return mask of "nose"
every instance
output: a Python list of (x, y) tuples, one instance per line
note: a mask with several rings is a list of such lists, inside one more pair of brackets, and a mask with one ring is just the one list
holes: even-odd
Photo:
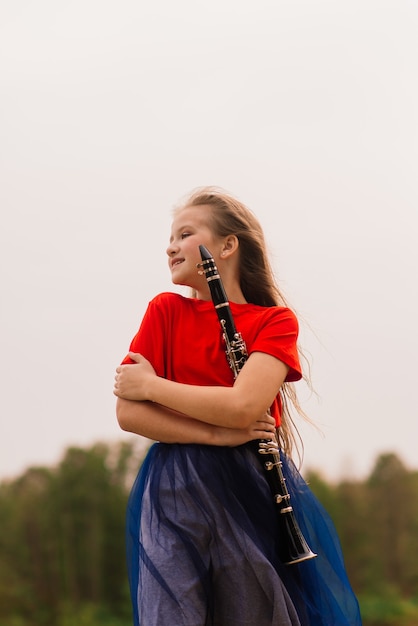
[(178, 247), (174, 242), (170, 242), (170, 243), (166, 250), (166, 254), (170, 257), (174, 255), (178, 249)]

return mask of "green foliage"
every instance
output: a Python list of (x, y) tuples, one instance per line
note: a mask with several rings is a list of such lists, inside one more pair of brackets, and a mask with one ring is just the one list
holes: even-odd
[(119, 626), (129, 622), (131, 613), (128, 590), (125, 557), (125, 511), (127, 499), (126, 483), (132, 462), (137, 454), (132, 444), (109, 446), (97, 444), (87, 450), (69, 447), (59, 466), (53, 470), (42, 468), (31, 468), (15, 481), (0, 485), (0, 520), (2, 531), (0, 538), (0, 625), (17, 626), (58, 626), (104, 624)]
[[(65, 606), (60, 609), (59, 613), (50, 624), (56, 626), (132, 626), (132, 621), (131, 617), (123, 618), (115, 615), (101, 606), (88, 603), (72, 609), (72, 606)], [(0, 626), (37, 626), (39, 623), (39, 615), (35, 615), (34, 618), (29, 618), (25, 619), (18, 615), (12, 615), (7, 618), (7, 621), (0, 621)]]
[(404, 599), (395, 589), (387, 589), (386, 592), (378, 595), (359, 595), (359, 601), (363, 620), (365, 625), (370, 626), (418, 626), (418, 601), (413, 599)]
[[(132, 622), (125, 561), (125, 512), (128, 492), (143, 455), (131, 443), (112, 445), (97, 444), (88, 449), (69, 448), (56, 468), (31, 468), (14, 481), (0, 482), (0, 626), (129, 626)], [(351, 583), (358, 596), (365, 626), (418, 626), (418, 606), (418, 473), (407, 470), (395, 454), (386, 454), (379, 457), (368, 479), (362, 482), (344, 482), (331, 486), (317, 472), (307, 475), (310, 486), (332, 517), (338, 530)]]
[(363, 482), (343, 482), (332, 487), (314, 473), (308, 474), (308, 481), (313, 491), (331, 515), (338, 531), (351, 584), (359, 599), (364, 626), (418, 626), (418, 602), (416, 596), (418, 585), (418, 562), (416, 558), (418, 551), (418, 473), (407, 470), (396, 454), (383, 454), (377, 460), (369, 478)]
[(71, 606), (63, 607), (61, 610), (56, 626), (131, 626), (132, 621), (130, 617), (123, 619), (110, 612), (102, 606), (88, 603), (74, 610)]

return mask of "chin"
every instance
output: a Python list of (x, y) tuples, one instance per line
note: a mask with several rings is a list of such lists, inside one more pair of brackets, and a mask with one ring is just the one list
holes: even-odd
[(177, 277), (173, 276), (172, 279), (172, 283), (175, 285), (185, 286), (189, 286), (189, 282), (184, 279), (181, 279), (181, 277)]

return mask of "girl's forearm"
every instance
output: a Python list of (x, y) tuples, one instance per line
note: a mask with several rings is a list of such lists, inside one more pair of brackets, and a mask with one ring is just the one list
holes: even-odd
[[(254, 418), (254, 412), (249, 404), (245, 405), (241, 400), (239, 389), (232, 387), (209, 386), (205, 387), (183, 384), (155, 376), (151, 379), (147, 389), (148, 399), (198, 421), (202, 420), (209, 424), (231, 428), (245, 428)], [(269, 407), (265, 406), (264, 413)], [(260, 416), (263, 411), (259, 411)]]
[(273, 417), (265, 416), (260, 420), (254, 420), (246, 429), (234, 429), (211, 425), (177, 413), (162, 406), (144, 401), (134, 401), (118, 399), (117, 404), (117, 415), (120, 426), (124, 430), (166, 443), (197, 444), (223, 446), (238, 446), (256, 439), (267, 439), (271, 438), (275, 428), (275, 423)]
[(139, 402), (118, 398), (116, 408), (117, 419), (121, 428), (126, 431), (146, 437), (150, 439), (167, 443), (197, 443), (210, 445), (215, 444), (215, 428), (211, 425), (193, 419), (155, 403), (145, 401)]

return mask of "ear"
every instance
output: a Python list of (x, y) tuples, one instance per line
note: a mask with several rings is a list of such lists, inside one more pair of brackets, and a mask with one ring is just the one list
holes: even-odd
[(231, 256), (238, 250), (239, 246), (239, 241), (236, 235), (228, 235), (224, 240), (222, 246), (220, 255), (223, 260)]

